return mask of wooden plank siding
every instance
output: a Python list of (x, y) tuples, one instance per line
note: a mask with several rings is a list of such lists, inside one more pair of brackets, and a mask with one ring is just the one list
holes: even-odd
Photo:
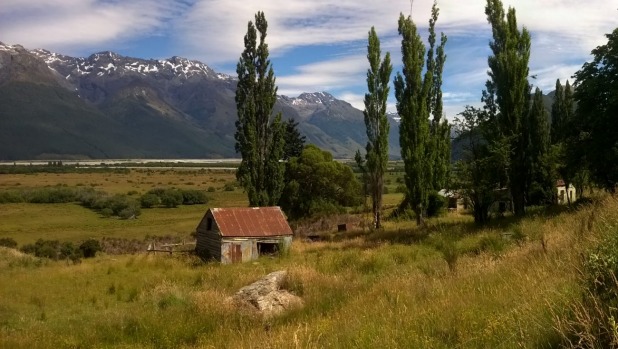
[(204, 259), (214, 259), (220, 262), (221, 258), (221, 252), (222, 240), (220, 236), (216, 232), (198, 231), (197, 234), (197, 238), (196, 251), (199, 256)]

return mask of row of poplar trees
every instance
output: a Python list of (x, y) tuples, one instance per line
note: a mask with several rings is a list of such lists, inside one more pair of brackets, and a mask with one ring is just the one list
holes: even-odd
[[(512, 199), (514, 215), (524, 215), (526, 205), (550, 204), (556, 202), (555, 184), (557, 179), (562, 179), (567, 187), (575, 183), (578, 198), (582, 196), (584, 186), (591, 182), (613, 193), (617, 190), (618, 168), (615, 164), (618, 157), (617, 109), (618, 99), (618, 29), (607, 35), (609, 42), (593, 50), (594, 60), (585, 64), (575, 75), (574, 88), (567, 80), (564, 86), (557, 80), (550, 119), (543, 103), (543, 95), (539, 87), (532, 93), (528, 65), (530, 53), (530, 35), (526, 28), (518, 29), (515, 9), (510, 7), (506, 13), (501, 0), (487, 0), (485, 12), (492, 29), (493, 41), (489, 42), (493, 54), (488, 58), (489, 76), (482, 98), (483, 108), (467, 107), (454, 122), (464, 149), (463, 160), (455, 166), (457, 182), (451, 186), (464, 189), (465, 196), (470, 199), (474, 212), (475, 222), (482, 224), (489, 220), (489, 208), (497, 200)], [(509, 188), (507, 198), (502, 194), (500, 188)], [(565, 200), (571, 201), (571, 196), (567, 193)]]
[[(439, 11), (435, 2), (429, 28), (429, 50), (425, 53), (425, 47), (411, 18), (401, 15), (399, 19), (399, 32), (402, 37), (403, 71), (397, 74), (394, 81), (398, 112), (401, 118), (400, 139), (405, 167), (405, 182), (408, 189), (407, 200), (418, 217), (418, 224), (422, 223), (428, 200), (428, 193), (443, 188), (447, 180), (450, 157), (450, 127), (442, 115), (442, 71), (446, 57), (444, 51), (446, 36), (442, 33), (440, 45), (436, 48), (435, 26)], [(284, 129), (280, 113), (272, 117), (277, 91), (273, 69), (268, 58), (268, 46), (265, 41), (267, 28), (267, 23), (263, 12), (257, 12), (254, 23), (250, 21), (244, 40), (245, 48), (237, 65), (238, 83), (236, 95), (238, 118), (236, 125), (236, 151), (241, 154), (242, 160), (237, 173), (237, 179), (247, 193), (250, 206), (265, 206), (278, 204), (283, 188), (284, 167), (280, 160), (284, 157)], [(384, 179), (388, 158), (388, 142), (389, 124), (386, 113), (386, 104), (389, 93), (389, 82), (392, 70), (389, 52), (382, 60), (379, 40), (374, 28), (369, 32), (368, 57), (370, 67), (367, 74), (368, 92), (365, 97), (365, 109), (364, 113), (368, 139), (363, 167), (367, 174), (373, 205), (374, 227), (381, 228), (382, 198)]]
[[(407, 190), (404, 205), (412, 208), (416, 215), (418, 224), (423, 224), (428, 204), (429, 194), (445, 187), (449, 173), (450, 161), (450, 126), (443, 116), (442, 91), (442, 73), (446, 57), (444, 50), (447, 38), (442, 32), (439, 44), (436, 48), (436, 39), (435, 25), (438, 19), (439, 10), (435, 1), (429, 23), (429, 48), (427, 52), (411, 16), (405, 17), (401, 13), (398, 23), (398, 30), (402, 38), (401, 45), (403, 71), (397, 73), (394, 79), (395, 96), (397, 101), (396, 109), (400, 117), (400, 138), (401, 154), (405, 168), (404, 180)], [(368, 188), (372, 200), (373, 226), (377, 229), (381, 228), (381, 220), (383, 181), (388, 159), (388, 141), (389, 125), (386, 112), (386, 105), (389, 92), (389, 82), (392, 69), (389, 52), (381, 61), (380, 43), (374, 28), (369, 32), (368, 49), (368, 58), (370, 67), (367, 73), (368, 92), (365, 96), (365, 109), (364, 114), (368, 140), (364, 162), (357, 152), (356, 160), (368, 181)]]
[[(537, 202), (552, 196), (556, 177), (581, 185), (590, 176), (607, 189), (615, 191), (618, 167), (607, 159), (617, 158), (616, 123), (615, 63), (618, 32), (608, 35), (609, 43), (594, 50), (595, 61), (587, 64), (576, 74), (577, 91), (573, 92), (568, 82), (564, 87), (557, 81), (551, 128), (541, 92), (537, 87), (533, 94), (529, 79), (530, 35), (526, 28), (519, 29), (514, 8), (505, 11), (501, 0), (487, 0), (485, 12), (492, 29), (491, 54), (488, 58), (489, 78), (482, 94), (483, 108), (467, 107), (456, 120), (455, 125), (466, 150), (462, 161), (456, 166), (453, 187), (461, 188), (472, 203), (476, 223), (485, 223), (489, 218), (489, 210), (501, 188), (508, 188), (508, 199), (512, 201), (515, 215), (524, 215), (526, 203)], [(430, 194), (446, 187), (450, 174), (450, 126), (443, 116), (441, 84), (446, 56), (444, 50), (447, 38), (442, 32), (438, 46), (435, 28), (440, 10), (434, 2), (429, 23), (429, 46), (427, 50), (411, 17), (399, 16), (398, 31), (401, 36), (402, 70), (394, 77), (394, 91), (397, 111), (400, 117), (400, 143), (405, 172), (404, 179), (407, 190), (405, 202), (415, 212), (418, 224), (423, 224)], [(257, 12), (254, 23), (250, 21), (244, 41), (245, 48), (236, 67), (239, 80), (236, 95), (238, 115), (236, 138), (236, 149), (243, 158), (236, 177), (247, 193), (251, 206), (277, 205), (283, 189), (285, 141), (286, 129), (280, 113), (272, 117), (277, 88), (265, 41), (267, 25), (263, 12)], [(389, 52), (382, 58), (379, 39), (373, 27), (369, 32), (367, 86), (364, 115), (368, 139), (364, 158), (357, 152), (356, 160), (364, 172), (372, 202), (374, 228), (381, 228), (382, 195), (388, 158), (388, 141), (389, 125), (386, 110), (392, 66)], [(582, 119), (575, 123), (575, 110)], [(580, 104), (574, 109), (573, 100)]]
[[(514, 215), (523, 216), (527, 204), (551, 203), (555, 188), (555, 159), (550, 141), (550, 125), (541, 90), (537, 87), (533, 93), (528, 79), (531, 38), (527, 29), (518, 27), (515, 8), (510, 8), (505, 12), (501, 0), (487, 0), (485, 13), (492, 30), (492, 40), (489, 45), (493, 55), (488, 57), (489, 77), (482, 95), (483, 108), (467, 107), (454, 122), (464, 149), (463, 160), (456, 165), (456, 186), (462, 188), (466, 197), (470, 199), (476, 223), (483, 224), (489, 220), (489, 209), (496, 200), (512, 201)], [(507, 196), (501, 188), (508, 188)]]

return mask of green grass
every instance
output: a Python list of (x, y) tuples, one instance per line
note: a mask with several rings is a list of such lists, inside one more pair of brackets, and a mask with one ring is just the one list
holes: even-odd
[(214, 192), (206, 192), (211, 201), (204, 205), (181, 206), (169, 209), (165, 208), (142, 209), (142, 213), (136, 220), (124, 220), (103, 217), (100, 213), (83, 207), (76, 203), (58, 204), (0, 204), (0, 237), (9, 237), (15, 239), (20, 246), (42, 239), (78, 242), (90, 238), (114, 237), (141, 240), (149, 235), (167, 235), (187, 237), (195, 228), (208, 208), (213, 207), (247, 206), (246, 195), (238, 188), (233, 191), (223, 191), (224, 184), (235, 181), (234, 174), (225, 171), (175, 170), (147, 170), (133, 170), (126, 174), (110, 172), (104, 173), (45, 173), (22, 175), (5, 174), (0, 176), (0, 190), (10, 190), (58, 185), (71, 187), (90, 186), (109, 193), (125, 194), (132, 190), (140, 195), (155, 187), (176, 187), (186, 189), (206, 190), (210, 185), (218, 189)]
[[(295, 240), (289, 255), (279, 258), (261, 258), (258, 262), (232, 265), (206, 264), (194, 257), (182, 255), (102, 255), (75, 265), (62, 261), (43, 260), (0, 247), (0, 348), (334, 348), (554, 348), (559, 346), (561, 334), (555, 322), (581, 294), (578, 271), (581, 253), (592, 243), (602, 225), (587, 224), (594, 216), (597, 222), (617, 221), (618, 201), (607, 198), (597, 206), (585, 206), (577, 210), (535, 210), (525, 219), (505, 218), (484, 229), (474, 228), (468, 215), (452, 214), (428, 221), (429, 227), (420, 230), (413, 222), (385, 222), (385, 230), (374, 232), (350, 232), (333, 236), (332, 240), (311, 243)], [(210, 205), (183, 206), (175, 209), (145, 209), (137, 221), (101, 218), (97, 213), (74, 204), (1, 204), (0, 217), (0, 236), (14, 237), (20, 245), (40, 238), (78, 241), (88, 237), (112, 236), (140, 239), (147, 235), (186, 234), (194, 229), (208, 206), (245, 204), (244, 194), (238, 190), (232, 192), (215, 191)], [(238, 310), (225, 300), (239, 289), (269, 272), (283, 269), (290, 271), (289, 288), (303, 298), (305, 307), (266, 321)], [(224, 183), (209, 177), (207, 183)]]

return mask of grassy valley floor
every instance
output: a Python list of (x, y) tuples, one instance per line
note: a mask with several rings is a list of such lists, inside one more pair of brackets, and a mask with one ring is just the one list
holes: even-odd
[[(429, 228), (421, 231), (407, 223), (388, 222), (385, 231), (373, 233), (351, 233), (335, 237), (329, 243), (295, 241), (289, 254), (279, 258), (262, 257), (258, 262), (232, 265), (205, 264), (191, 255), (101, 255), (76, 265), (39, 259), (10, 249), (0, 248), (0, 348), (212, 348), (471, 348), (558, 347), (561, 340), (555, 321), (568, 313), (569, 305), (581, 297), (578, 269), (582, 252), (594, 243), (596, 237), (609, 223), (618, 220), (618, 201), (607, 197), (596, 204), (559, 212), (541, 212), (519, 221), (505, 219), (484, 230), (472, 229), (469, 216), (448, 217), (431, 222)], [(290, 271), (287, 288), (304, 299), (305, 307), (275, 319), (265, 320), (234, 308), (225, 300), (239, 289), (269, 272), (282, 269)]]

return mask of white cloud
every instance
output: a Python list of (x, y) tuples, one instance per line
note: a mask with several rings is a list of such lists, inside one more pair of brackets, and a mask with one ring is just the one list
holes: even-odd
[[(400, 70), (400, 39), (397, 33), (397, 19), (400, 12), (410, 13), (410, 0), (377, 1), (373, 0), (172, 0), (3, 0), (0, 9), (0, 40), (12, 44), (18, 43), (30, 48), (46, 48), (70, 54), (75, 51), (111, 49), (153, 35), (168, 36), (174, 47), (174, 53), (217, 66), (235, 63), (241, 51), (248, 22), (258, 10), (264, 11), (269, 24), (267, 40), (271, 56), (286, 59), (286, 54), (295, 48), (328, 45), (332, 48), (347, 44), (340, 51), (313, 63), (296, 66), (291, 74), (278, 75), (279, 93), (293, 96), (303, 92), (328, 91), (362, 109), (362, 95), (365, 90), (365, 75), (367, 64), (365, 56), (367, 32), (374, 25), (382, 41), (382, 50), (391, 52), (395, 71)], [(607, 0), (504, 0), (505, 6), (515, 6), (519, 26), (526, 26), (533, 36), (530, 73), (538, 78), (531, 83), (538, 84), (546, 92), (552, 90), (556, 79), (568, 79), (589, 57), (590, 50), (606, 41), (604, 35), (615, 28), (618, 3)], [(484, 14), (486, 0), (439, 0), (440, 16), (437, 29), (448, 34), (447, 59), (444, 73), (445, 111), (449, 116), (462, 110), (464, 104), (477, 104), (486, 79), (488, 47), (491, 33)], [(414, 1), (412, 16), (424, 38), (432, 1)], [(394, 101), (389, 100), (389, 110), (394, 110)]]
[(364, 84), (364, 77), (368, 67), (368, 63), (365, 56), (358, 55), (356, 56), (348, 56), (332, 60), (318, 62), (297, 67), (295, 74), (276, 77), (279, 88), (279, 93), (281, 94), (294, 96), (306, 91), (332, 91), (351, 86)]
[(367, 33), (372, 25), (376, 27), (377, 33), (395, 32), (398, 13), (402, 10), (407, 11), (408, 1), (377, 2), (372, 0), (318, 0), (310, 1), (288, 0), (273, 0), (256, 2), (238, 1), (214, 1), (204, 0), (197, 3), (178, 24), (178, 29), (183, 33), (182, 41), (195, 54), (214, 64), (236, 60), (242, 49), (242, 41), (247, 29), (247, 22), (254, 19), (254, 14), (260, 10), (264, 11), (269, 26), (267, 40), (272, 55), (281, 55), (291, 48), (302, 46), (339, 44), (359, 40), (366, 40)]
[(365, 106), (364, 105), (364, 95), (348, 91), (344, 91), (344, 92), (337, 94), (336, 98), (343, 100), (351, 104), (355, 108), (360, 110), (364, 110)]
[(83, 47), (99, 47), (103, 45), (118, 44), (119, 41), (129, 40), (154, 34), (158, 31), (165, 28), (165, 23), (180, 13), (185, 6), (180, 2), (161, 2), (157, 0), (141, 0), (112, 2), (97, 0), (53, 0), (49, 1), (33, 0), (20, 1), (8, 0), (0, 9), (0, 32), (2, 36), (2, 40), (8, 43), (18, 43), (30, 48), (42, 48), (71, 51)]

